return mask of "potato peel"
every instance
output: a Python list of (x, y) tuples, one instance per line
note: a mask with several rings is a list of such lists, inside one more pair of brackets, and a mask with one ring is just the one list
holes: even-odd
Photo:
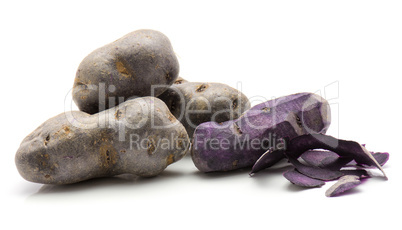
[(305, 175), (301, 173), (294, 169), (290, 170), (288, 170), (282, 175), (292, 183), (299, 186), (311, 188), (316, 187), (320, 187), (324, 185), (325, 183), (324, 181), (312, 178)]
[(327, 197), (331, 197), (339, 195), (355, 187), (360, 184), (361, 184), (361, 181), (358, 176), (352, 175), (346, 175), (342, 177), (339, 180), (327, 190), (325, 194)]

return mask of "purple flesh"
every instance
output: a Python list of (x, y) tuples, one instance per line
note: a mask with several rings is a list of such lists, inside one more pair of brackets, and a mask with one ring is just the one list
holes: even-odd
[[(330, 114), (328, 102), (320, 96), (310, 93), (300, 93), (279, 98), (262, 103), (253, 107), (244, 113), (237, 119), (221, 123), (211, 122), (206, 122), (199, 125), (194, 132), (191, 154), (193, 162), (198, 169), (203, 172), (226, 171), (252, 166), (270, 147), (276, 147), (275, 142), (284, 137), (293, 138), (308, 133), (325, 133), (329, 126), (330, 122)], [(256, 145), (253, 148), (251, 144), (259, 141), (263, 144), (266, 139), (270, 140), (268, 147)]]
[(352, 158), (348, 157), (338, 157), (334, 159), (331, 157), (326, 157), (328, 158), (323, 159), (319, 167), (324, 168), (326, 168), (332, 170), (339, 170), (353, 160)]
[(336, 196), (355, 187), (361, 183), (358, 176), (352, 175), (348, 175), (341, 177), (339, 180), (326, 191), (325, 195), (328, 197)]
[(252, 168), (250, 175), (251, 176), (255, 173), (260, 171), (264, 169), (272, 166), (282, 159), (284, 156), (284, 150), (276, 150), (275, 152), (273, 148), (271, 148), (263, 154), (255, 163)]
[(312, 188), (313, 187), (319, 187), (325, 184), (325, 182), (324, 181), (311, 178), (300, 173), (294, 169), (288, 171), (283, 174), (285, 178), (289, 180), (292, 183), (299, 186)]
[(333, 180), (338, 178), (342, 176), (343, 174), (339, 171), (335, 171), (318, 167), (305, 165), (301, 163), (296, 159), (291, 157), (288, 157), (288, 159), (292, 165), (296, 168), (297, 171), (311, 178), (327, 181)]
[(373, 156), (376, 160), (381, 166), (385, 165), (386, 163), (389, 159), (389, 153), (387, 152), (376, 152), (378, 153), (374, 153)]
[[(386, 161), (387, 162), (389, 158), (389, 153), (387, 152), (375, 152), (377, 153), (372, 153), (372, 154), (374, 158), (381, 166), (385, 165)], [(363, 165), (365, 165), (364, 163)]]
[(374, 166), (381, 170), (385, 178), (387, 178), (381, 166), (367, 149), (358, 143), (353, 141), (339, 140), (333, 137), (321, 134), (308, 134), (299, 136), (290, 140), (287, 145), (286, 155), (290, 158), (296, 159), (302, 155), (305, 151), (312, 149), (323, 149), (335, 152), (342, 157), (349, 158), (353, 158), (358, 164), (362, 164), (370, 166)]
[[(314, 166), (321, 167), (335, 167), (334, 169), (340, 166), (343, 166), (344, 162), (342, 161), (348, 161), (348, 159), (340, 160), (339, 159), (339, 155), (334, 152), (325, 150), (308, 150), (301, 155), (301, 158), (307, 163)], [(381, 166), (385, 165), (389, 158), (389, 153), (385, 152), (378, 152), (376, 153), (370, 152), (374, 158), (378, 163)], [(354, 160), (349, 162), (348, 162), (347, 166), (356, 166), (357, 164)]]
[(361, 179), (370, 177), (367, 171), (363, 169), (358, 169), (354, 170), (355, 169), (351, 170), (341, 170), (341, 173), (344, 175), (353, 175), (357, 176)]
[(311, 165), (318, 167), (322, 166), (322, 162), (325, 158), (334, 159), (334, 160), (338, 158), (339, 156), (339, 155), (331, 151), (323, 150), (308, 150), (302, 154), (301, 157), (305, 162)]

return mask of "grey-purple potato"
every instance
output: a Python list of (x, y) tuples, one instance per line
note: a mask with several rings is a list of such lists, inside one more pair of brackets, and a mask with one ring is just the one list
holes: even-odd
[(242, 93), (240, 91), (222, 83), (210, 83), (188, 82), (184, 79), (174, 84), (158, 97), (164, 101), (172, 113), (185, 127), (190, 138), (192, 137), (195, 129), (200, 123), (211, 121), (222, 122), (238, 118), (243, 112), (250, 108), (250, 104), (248, 98)]
[[(137, 30), (126, 35), (115, 41), (95, 50), (83, 59), (78, 68), (75, 79), (73, 89), (73, 98), (75, 102), (80, 110), (88, 113), (93, 114), (115, 106), (129, 98), (149, 96), (158, 96), (175, 81), (179, 73), (179, 64), (170, 42), (166, 36), (160, 32), (152, 30)], [(153, 85), (165, 85), (165, 87), (157, 87), (152, 91)]]
[(127, 173), (145, 177), (157, 176), (170, 164), (179, 160), (187, 153), (190, 142), (185, 129), (176, 119), (162, 101), (153, 97), (144, 97), (127, 101), (114, 108), (92, 115), (79, 111), (63, 113), (48, 120), (41, 125), (23, 140), (16, 154), (15, 159), (17, 168), (22, 177), (29, 181), (46, 184), (68, 184), (99, 177), (107, 177)]

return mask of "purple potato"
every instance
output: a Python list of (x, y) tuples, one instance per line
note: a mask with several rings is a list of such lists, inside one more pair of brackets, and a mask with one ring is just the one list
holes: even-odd
[(293, 138), (308, 133), (325, 133), (329, 126), (330, 122), (330, 108), (328, 102), (320, 96), (310, 93), (298, 93), (265, 102), (255, 106), (244, 113), (237, 119), (221, 123), (213, 122), (207, 122), (203, 123), (197, 127), (194, 133), (192, 144), (192, 158), (195, 165), (201, 172), (227, 171), (252, 166), (262, 154), (272, 147), (276, 149), (285, 147), (278, 139), (285, 137)]
[(99, 177), (107, 177), (127, 173), (145, 177), (155, 176), (161, 173), (168, 165), (181, 159), (188, 151), (190, 142), (184, 127), (169, 111), (166, 105), (159, 99), (152, 97), (144, 97), (127, 101), (114, 108), (92, 115), (80, 111), (66, 112), (47, 120), (23, 140), (15, 156), (15, 162), (18, 170), (22, 177), (31, 182), (47, 184), (68, 184)]
[(153, 96), (157, 97), (173, 84), (178, 76), (179, 72), (179, 64), (170, 42), (166, 36), (160, 32), (152, 30), (137, 30), (126, 35), (115, 41), (95, 50), (83, 59), (78, 68), (73, 87), (73, 98), (79, 109), (84, 112), (93, 114), (115, 106), (122, 102), (135, 97)]

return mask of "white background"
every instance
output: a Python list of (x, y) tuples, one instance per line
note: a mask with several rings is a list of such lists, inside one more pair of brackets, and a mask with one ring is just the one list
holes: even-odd
[[(284, 229), (342, 229), (396, 229), (401, 205), (400, 190), (402, 154), (400, 145), (401, 117), (400, 79), (402, 75), (402, 7), (400, 1), (279, 1), (272, 2), (202, 1), (195, 3), (172, 1), (115, 1), (107, 3), (98, 1), (70, 1), (63, 3), (52, 1), (2, 1), (0, 5), (1, 121), (1, 225), (24, 229), (147, 229)], [(257, 104), (257, 99), (277, 97), (298, 92), (320, 92), (333, 106), (333, 123), (327, 134), (368, 144), (367, 149), (374, 151), (388, 151), (392, 157), (384, 168), (389, 178), (388, 182), (378, 176), (367, 181), (347, 195), (329, 199), (323, 195), (331, 183), (316, 189), (299, 189), (282, 177), (283, 168), (265, 171), (253, 178), (248, 177), (248, 170), (206, 175), (198, 172), (189, 157), (170, 166), (160, 176), (150, 179), (140, 179), (131, 177), (98, 179), (67, 186), (54, 186), (37, 184), (25, 181), (17, 172), (13, 158), (22, 139), (48, 118), (64, 112), (71, 100), (70, 92), (79, 62), (93, 50), (141, 27), (158, 30), (169, 36), (180, 62), (180, 75), (188, 80), (221, 82), (234, 87), (241, 83), (243, 92)]]

